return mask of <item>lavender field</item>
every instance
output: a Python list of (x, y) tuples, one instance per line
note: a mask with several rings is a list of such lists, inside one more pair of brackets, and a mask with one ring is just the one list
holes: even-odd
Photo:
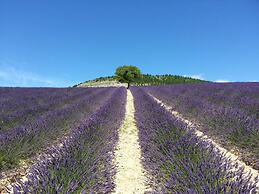
[[(258, 193), (259, 145), (259, 83), (228, 83), (224, 84), (206, 83), (199, 84), (178, 84), (163, 86), (154, 86), (132, 87), (128, 90), (123, 87), (77, 88), (0, 88), (0, 193), (208, 193)], [(221, 146), (228, 153), (233, 154), (239, 158), (235, 160), (220, 150)], [(201, 136), (197, 136), (196, 131), (201, 131), (212, 141), (208, 141)], [(191, 126), (179, 117), (195, 124)], [(158, 103), (156, 99), (160, 100), (168, 109)]]
[(188, 119), (196, 123), (205, 134), (212, 137), (225, 147), (239, 155), (247, 164), (252, 166), (259, 171), (259, 162), (258, 158), (259, 152), (259, 83), (225, 83), (223, 84), (202, 84), (176, 85), (156, 87), (149, 87), (143, 88), (146, 92), (158, 98)]

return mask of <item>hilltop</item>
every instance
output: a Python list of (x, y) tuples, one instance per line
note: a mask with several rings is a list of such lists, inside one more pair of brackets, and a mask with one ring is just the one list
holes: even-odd
[[(164, 74), (166, 75), (158, 75), (142, 74), (141, 77), (133, 82), (132, 85), (138, 86), (151, 85), (162, 85), (169, 84), (188, 83), (195, 83), (208, 82), (203, 80), (191, 78), (192, 77), (187, 77), (176, 75)], [(108, 76), (106, 77), (100, 77), (93, 80), (86, 81), (73, 86), (74, 87), (94, 87), (113, 86), (124, 86), (127, 84), (122, 84), (117, 81), (115, 76)]]

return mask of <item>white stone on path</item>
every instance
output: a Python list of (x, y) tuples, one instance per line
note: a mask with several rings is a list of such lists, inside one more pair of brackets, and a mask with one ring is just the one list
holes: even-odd
[(119, 130), (119, 141), (116, 147), (115, 154), (115, 163), (117, 167), (117, 172), (115, 176), (115, 189), (114, 193), (119, 194), (134, 194), (132, 193), (141, 194), (151, 190), (147, 185), (146, 174), (141, 163), (141, 152), (139, 144), (138, 131), (135, 123), (134, 116), (135, 109), (134, 108), (134, 104), (133, 97), (130, 91), (131, 90), (127, 90), (127, 96), (126, 111), (125, 118), (122, 125)]

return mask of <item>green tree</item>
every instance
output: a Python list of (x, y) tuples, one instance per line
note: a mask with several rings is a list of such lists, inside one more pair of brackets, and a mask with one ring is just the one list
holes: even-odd
[(115, 73), (116, 75), (117, 80), (122, 83), (126, 83), (128, 84), (127, 89), (129, 88), (131, 83), (135, 81), (137, 79), (141, 77), (141, 72), (139, 68), (135, 66), (128, 65), (128, 67), (126, 64), (125, 66), (121, 66), (117, 68)]

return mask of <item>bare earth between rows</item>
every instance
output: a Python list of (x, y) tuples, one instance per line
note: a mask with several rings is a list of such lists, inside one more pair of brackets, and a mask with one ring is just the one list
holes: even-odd
[(116, 147), (115, 156), (115, 163), (117, 167), (117, 172), (115, 178), (115, 185), (116, 185), (114, 193), (119, 194), (131, 194), (135, 193), (140, 194), (150, 190), (146, 182), (146, 174), (141, 163), (141, 152), (138, 140), (138, 130), (135, 123), (134, 116), (135, 111), (134, 106), (133, 97), (130, 90), (127, 90), (127, 98), (125, 119), (122, 125), (119, 130), (119, 141)]
[[(247, 165), (242, 161), (237, 158), (239, 157), (230, 152), (224, 148), (207, 136), (203, 134), (204, 133), (200, 131), (195, 128), (195, 124), (188, 120), (184, 118), (181, 114), (174, 110), (171, 109), (173, 108), (167, 105), (163, 102), (155, 97), (153, 95), (149, 94), (154, 100), (168, 111), (172, 113), (173, 116), (179, 119), (187, 124), (190, 128), (194, 129), (196, 135), (201, 138), (201, 139), (210, 143), (214, 145), (224, 157), (232, 159), (231, 160), (233, 164), (237, 163), (239, 167), (243, 167), (244, 168), (244, 172), (247, 176), (250, 172), (252, 175), (252, 180), (253, 180), (257, 177), (259, 177), (259, 175), (258, 171)], [(257, 187), (259, 187), (259, 183), (258, 182)]]

